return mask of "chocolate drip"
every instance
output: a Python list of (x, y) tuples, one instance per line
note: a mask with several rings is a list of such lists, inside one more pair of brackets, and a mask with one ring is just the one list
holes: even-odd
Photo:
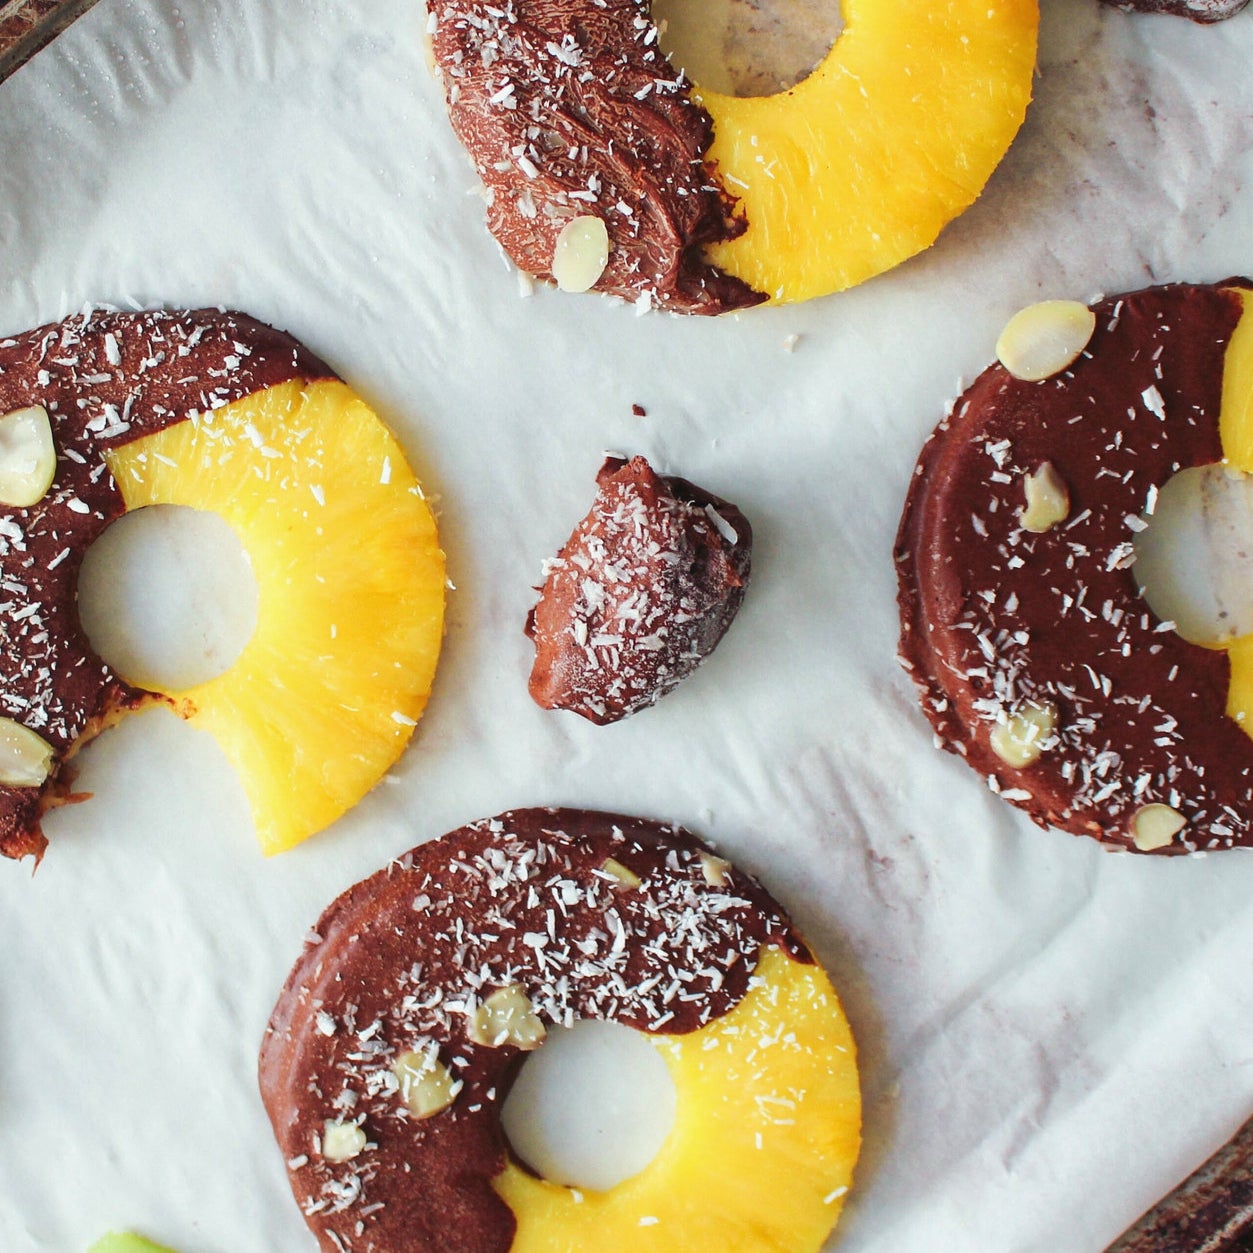
[(652, 704), (690, 674), (718, 644), (741, 606), (751, 571), (752, 528), (738, 508), (679, 477), (658, 477), (643, 457), (628, 461), (610, 457), (599, 470), (597, 500), (548, 569), (539, 601), (527, 618), (526, 629), (537, 649), (528, 687), (534, 700), (544, 708), (571, 710), (598, 724), (611, 723)]

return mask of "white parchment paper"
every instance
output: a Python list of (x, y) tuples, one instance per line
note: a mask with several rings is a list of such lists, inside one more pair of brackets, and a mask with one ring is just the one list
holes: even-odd
[[(332, 830), (273, 862), (256, 853), (241, 790), (212, 743), (161, 711), (112, 730), (84, 753), (81, 783), (95, 800), (50, 816), (44, 867), (0, 865), (0, 1249), (74, 1253), (108, 1228), (136, 1227), (186, 1253), (283, 1253), (312, 1248), (255, 1091), (255, 1054), (271, 1004), (312, 920), (337, 893), (411, 845), (504, 807), (553, 803), (620, 809), (688, 823), (765, 881), (801, 921), (844, 995), (862, 1050), (867, 1140), (857, 1186), (834, 1244), (847, 1253), (1095, 1253), (1253, 1113), (1253, 858), (1239, 854), (1167, 861), (1111, 856), (1089, 841), (1034, 829), (957, 760), (938, 753), (897, 663), (892, 538), (913, 460), (949, 397), (990, 359), (998, 328), (1023, 303), (1253, 270), (1253, 12), (1215, 28), (1117, 13), (1088, 0), (1045, 0), (1038, 88), (1025, 129), (982, 200), (919, 259), (846, 295), (712, 322), (645, 316), (601, 298), (523, 294), (484, 229), (473, 176), (423, 61), (417, 0), (106, 0), (0, 88), (0, 334), (58, 318), (90, 302), (234, 305), (292, 331), (333, 364), (394, 425), (428, 488), (437, 494), (453, 582), (446, 651), (427, 718), (392, 776)], [(757, 530), (754, 583), (740, 618), (709, 664), (656, 708), (608, 729), (535, 708), (524, 690), (530, 650), (520, 628), (540, 569), (588, 506), (602, 449), (640, 452), (740, 504)]]

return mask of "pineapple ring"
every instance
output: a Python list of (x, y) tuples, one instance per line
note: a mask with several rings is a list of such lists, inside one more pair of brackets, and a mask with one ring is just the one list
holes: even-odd
[[(46, 845), (39, 821), (47, 808), (71, 799), (69, 759), (91, 737), (129, 711), (162, 700), (214, 736), (240, 775), (265, 853), (286, 849), (329, 824), (364, 795), (403, 751), (427, 699), (441, 643), (445, 566), (430, 510), (395, 438), (363, 402), (294, 339), (241, 314), (203, 312), (89, 313), (0, 343), (0, 414), (42, 405), (51, 421), (58, 457), (52, 488), (30, 508), (0, 511), (0, 572), (10, 590), (21, 587), (26, 605), (4, 621), (0, 713), (44, 740), (51, 753), (42, 782), (0, 786), (0, 853), (41, 857)], [(145, 689), (128, 684), (93, 652), (79, 624), (75, 591), (82, 557), (95, 538), (123, 513), (160, 502), (216, 511), (234, 527), (252, 564), (258, 587), (258, 627), (236, 662), (223, 675), (187, 691)]]
[(707, 258), (717, 267), (780, 303), (800, 301), (846, 289), (887, 270), (931, 246), (946, 223), (973, 204), (1021, 126), (1031, 94), (1039, 16), (1036, 0), (843, 0), (845, 27), (813, 74), (788, 90), (767, 97), (739, 98), (695, 87), (695, 96), (714, 119), (714, 143), (705, 155), (735, 199), (748, 227), (741, 236), (708, 247)]
[(1253, 843), (1253, 635), (1206, 646), (1189, 641), (1154, 614), (1139, 588), (1136, 536), (1158, 505), (1159, 493), (1182, 470), (1221, 464), (1253, 474), (1253, 284), (1235, 279), (1216, 285), (1172, 285), (1108, 299), (1094, 306), (1095, 331), (1080, 355), (1041, 381), (1027, 381), (997, 364), (975, 381), (922, 450), (897, 537), (903, 659), (922, 691), (923, 707), (944, 747), (960, 754), (990, 785), (1043, 826), (1053, 826), (1132, 851), (1166, 856)]
[[(684, 830), (620, 816), (565, 810), (521, 810), (476, 823), (413, 850), (330, 905), (280, 995), (260, 1056), (260, 1086), (300, 1209), (326, 1248), (361, 1236), (378, 1253), (449, 1246), (472, 1247), (479, 1253), (555, 1253), (566, 1248), (817, 1251), (839, 1217), (860, 1145), (860, 1103), (854, 1041), (834, 990), (775, 901)], [(546, 1025), (606, 1017), (648, 1034), (670, 1066), (677, 1097), (675, 1124), (657, 1156), (640, 1173), (601, 1193), (559, 1186), (530, 1175), (507, 1151), (499, 1113), (522, 1052), (542, 1046)]]

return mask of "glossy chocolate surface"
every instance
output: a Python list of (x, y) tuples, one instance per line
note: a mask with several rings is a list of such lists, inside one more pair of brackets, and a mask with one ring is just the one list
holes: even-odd
[[(977, 378), (923, 448), (902, 519), (896, 548), (902, 628), (901, 657), (922, 691), (923, 707), (943, 747), (960, 754), (999, 792), (1039, 822), (1130, 848), (1133, 815), (1148, 803), (1167, 804), (1185, 815), (1187, 825), (1165, 854), (1253, 843), (1253, 741), (1225, 714), (1230, 667), (1226, 654), (1187, 643), (1147, 610), (1132, 574), (1133, 537), (1163, 484), (1179, 469), (1220, 461), (1219, 418), (1225, 349), (1241, 315), (1240, 297), (1223, 286), (1176, 285), (1106, 300), (1096, 306), (1096, 333), (1073, 367), (1038, 384), (1015, 379), (998, 363)], [(1058, 710), (1056, 730), (1036, 762), (1012, 769), (989, 747), (991, 729), (1028, 701)], [(1040, 535), (1023, 530), (1024, 478), (1051, 462), (1070, 492), (1069, 516)]]

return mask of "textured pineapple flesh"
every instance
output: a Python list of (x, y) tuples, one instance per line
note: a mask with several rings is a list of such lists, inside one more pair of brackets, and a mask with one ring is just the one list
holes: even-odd
[(400, 756), (426, 703), (441, 645), (445, 576), (432, 513), (395, 438), (369, 408), (340, 381), (293, 380), (112, 451), (108, 461), (129, 511), (153, 504), (183, 505), (218, 513), (234, 528), (252, 565), (258, 590), (257, 630), (233, 666), (215, 679), (186, 691), (167, 691), (193, 723), (213, 735), (241, 778), (265, 853), (283, 851), (328, 825), (359, 800)]
[(943, 226), (975, 201), (1022, 123), (1030, 99), (1038, 23), (1037, 0), (844, 0), (845, 28), (813, 75), (789, 90), (767, 97), (737, 98), (698, 89), (696, 94), (714, 118), (714, 142), (708, 154), (749, 225), (743, 236), (708, 249), (709, 260), (779, 302), (798, 301), (844, 289), (891, 268), (932, 244)]
[(838, 999), (821, 967), (799, 963), (774, 947), (763, 953), (747, 995), (729, 1014), (688, 1035), (653, 1037), (669, 1066), (678, 1096), (674, 1127), (656, 1157), (643, 1171), (605, 1192), (580, 1191), (539, 1180), (511, 1162), (494, 1183), (518, 1219), (513, 1253), (559, 1253), (592, 1248), (628, 1253), (638, 1250), (800, 1253), (819, 1249), (838, 1218), (860, 1147), (860, 1099), (853, 1038)]
[[(1225, 462), (1236, 469), (1253, 475), (1253, 293), (1237, 289), (1243, 304), (1243, 312), (1225, 353), (1220, 422), (1220, 432)], [(1233, 642), (1228, 652), (1231, 670), (1227, 712), (1249, 735), (1253, 737), (1253, 635), (1247, 635)]]

